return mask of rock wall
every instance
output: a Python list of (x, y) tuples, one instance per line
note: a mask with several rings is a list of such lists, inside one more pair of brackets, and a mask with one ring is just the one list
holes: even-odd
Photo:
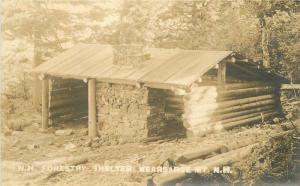
[(280, 93), (280, 97), (283, 113), (286, 115), (291, 115), (292, 118), (289, 119), (295, 119), (300, 117), (300, 90), (281, 90)]
[(120, 143), (133, 142), (141, 141), (147, 137), (159, 135), (161, 129), (160, 125), (164, 115), (164, 103), (162, 94), (158, 91), (144, 87), (138, 89), (136, 86), (104, 83), (98, 82), (96, 86), (97, 119), (99, 131), (100, 135), (107, 135), (114, 140), (116, 140)]

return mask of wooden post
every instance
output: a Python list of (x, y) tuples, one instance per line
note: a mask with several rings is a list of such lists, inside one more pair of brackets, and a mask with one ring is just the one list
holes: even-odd
[(94, 79), (89, 79), (88, 82), (88, 134), (90, 138), (95, 138), (97, 135), (96, 118), (96, 80)]
[(49, 118), (49, 109), (48, 111), (49, 105), (49, 80), (47, 79), (43, 79), (42, 82), (42, 129), (45, 130), (48, 128)]
[(223, 61), (219, 63), (218, 72), (218, 90), (221, 91), (225, 88), (226, 76), (226, 63), (227, 62)]

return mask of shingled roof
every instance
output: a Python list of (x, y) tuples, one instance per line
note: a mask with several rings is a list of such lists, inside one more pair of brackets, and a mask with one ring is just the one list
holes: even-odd
[(148, 51), (152, 57), (143, 65), (133, 68), (118, 66), (113, 64), (113, 57), (112, 46), (108, 45), (92, 44), (79, 44), (40, 65), (33, 70), (36, 73), (66, 78), (82, 79), (89, 78), (95, 78), (99, 81), (115, 83), (132, 84), (142, 83), (150, 87), (179, 87), (184, 88), (189, 86), (210, 69), (232, 53), (231, 51), (213, 51), (191, 50), (171, 49), (149, 48)]

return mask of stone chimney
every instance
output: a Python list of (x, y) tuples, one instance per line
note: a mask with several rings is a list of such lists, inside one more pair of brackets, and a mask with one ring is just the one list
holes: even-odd
[(150, 54), (147, 53), (143, 50), (145, 50), (145, 46), (144, 45), (134, 44), (121, 44), (119, 45), (115, 45), (113, 48), (113, 53), (114, 57), (113, 64), (115, 65), (132, 67), (136, 67), (142, 64), (148, 60), (150, 59)]

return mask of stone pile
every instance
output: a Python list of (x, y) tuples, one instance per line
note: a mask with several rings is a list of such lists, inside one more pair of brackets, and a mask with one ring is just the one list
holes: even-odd
[(130, 85), (126, 85), (102, 83), (97, 83), (96, 88), (96, 94), (98, 126), (100, 130), (100, 135), (107, 134), (110, 136), (115, 136), (120, 142), (131, 142), (140, 141), (146, 138), (146, 137), (158, 135), (160, 131), (160, 125), (164, 115), (164, 106), (161, 95), (158, 91), (144, 87), (140, 88)]

